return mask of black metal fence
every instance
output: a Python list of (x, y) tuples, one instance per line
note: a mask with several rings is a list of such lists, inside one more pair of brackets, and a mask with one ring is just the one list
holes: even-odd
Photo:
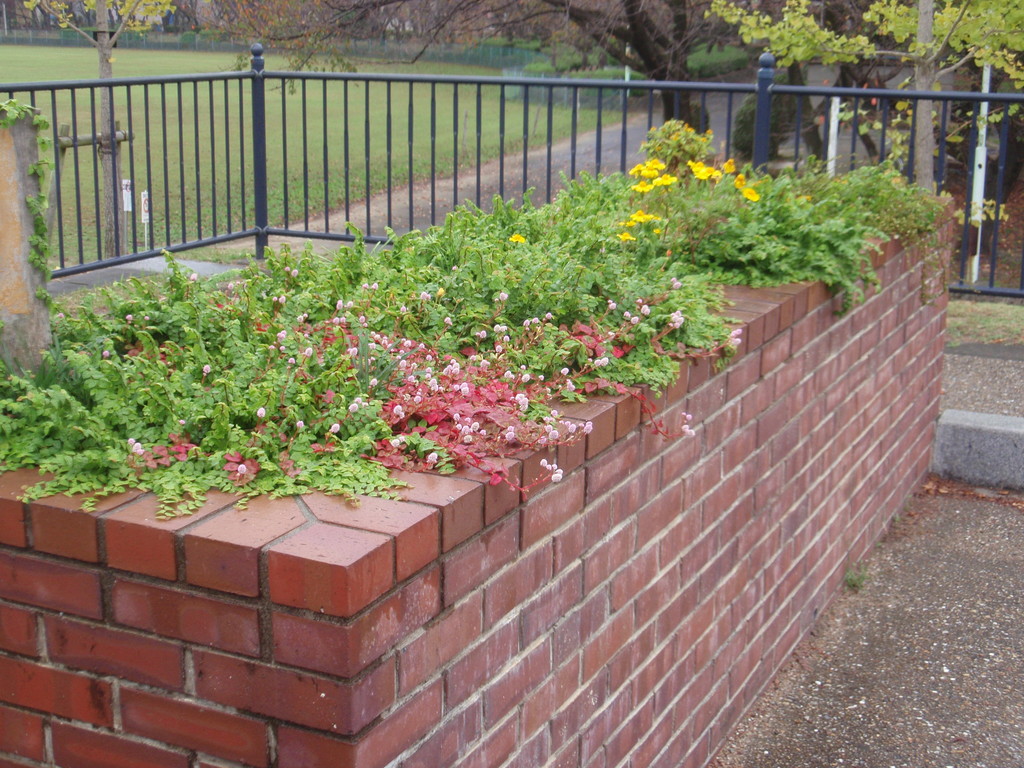
[[(921, 98), (936, 102), (936, 182), (959, 199), (963, 214), (962, 254), (952, 289), (1024, 297), (1024, 243), (1000, 224), (1009, 203), (1021, 197), (1009, 180), (1018, 174), (1010, 112), (1024, 101), (1021, 95), (788, 86), (774, 83), (772, 66), (762, 66), (756, 83), (712, 83), (281, 72), (265, 70), (261, 47), (256, 45), (250, 71), (209, 75), (0, 85), (0, 95), (33, 103), (50, 122), (53, 168), (50, 198), (55, 275), (66, 275), (174, 252), (250, 239), (259, 251), (275, 237), (293, 237), (340, 241), (353, 240), (355, 227), (374, 243), (387, 240), (390, 233), (438, 224), (453, 207), (466, 202), (485, 208), (493, 197), (518, 198), (532, 189), (534, 202), (550, 200), (567, 177), (629, 169), (648, 130), (672, 115), (687, 117), (698, 130), (712, 129), (722, 156), (748, 157), (757, 166), (801, 165), (813, 154), (839, 170), (888, 159), (914, 174), (913, 138), (922, 123), (915, 107)], [(975, 182), (984, 169), (986, 182), (972, 204)]]

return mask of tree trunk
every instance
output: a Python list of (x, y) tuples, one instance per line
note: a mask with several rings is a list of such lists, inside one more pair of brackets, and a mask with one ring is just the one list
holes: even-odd
[[(124, 238), (124, 229), (119, 196), (120, 186), (120, 175), (118, 146), (113, 116), (112, 89), (104, 88), (100, 92), (100, 111), (98, 131), (98, 144), (101, 167), (101, 222), (104, 258), (112, 258), (121, 255)], [(106, 0), (96, 0), (96, 21), (97, 25), (96, 44), (99, 61), (99, 78), (104, 79), (113, 78), (111, 33)]]
[[(914, 168), (915, 180), (918, 185), (930, 191), (935, 191), (934, 166), (934, 157), (936, 146), (933, 115), (933, 102), (929, 100), (917, 101), (914, 112), (915, 135), (914, 148)], [(915, 89), (921, 91), (931, 91), (935, 85), (937, 72), (934, 52), (930, 50), (934, 40), (934, 0), (918, 0), (918, 22), (917, 39), (924, 56), (915, 63), (914, 83)]]

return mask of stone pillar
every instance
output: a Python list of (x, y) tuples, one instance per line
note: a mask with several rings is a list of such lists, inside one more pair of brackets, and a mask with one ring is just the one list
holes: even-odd
[(0, 353), (6, 363), (15, 365), (15, 370), (37, 370), (44, 352), (51, 344), (49, 307), (37, 295), (37, 291), (45, 287), (45, 277), (42, 271), (30, 263), (30, 236), (35, 232), (33, 216), (26, 203), (28, 197), (38, 195), (40, 191), (39, 178), (28, 173), (28, 169), (38, 158), (36, 131), (30, 120), (22, 118), (7, 128), (0, 127), (0, 323)]

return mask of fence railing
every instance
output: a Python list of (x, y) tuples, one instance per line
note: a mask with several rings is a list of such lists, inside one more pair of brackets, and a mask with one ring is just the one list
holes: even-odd
[(670, 116), (688, 118), (696, 128), (714, 130), (717, 151), (772, 168), (806, 163), (812, 154), (839, 171), (887, 159), (914, 174), (913, 137), (923, 122), (915, 105), (924, 98), (936, 103), (936, 183), (957, 198), (964, 216), (961, 254), (952, 289), (1024, 297), (1024, 247), (1017, 228), (1000, 227), (1002, 214), (1022, 196), (1010, 183), (1024, 162), (1024, 141), (1011, 134), (1011, 106), (1024, 103), (1023, 95), (790, 86), (773, 83), (774, 68), (762, 65), (755, 84), (285, 72), (265, 70), (261, 47), (256, 45), (250, 71), (208, 75), (0, 84), (0, 96), (32, 102), (49, 121), (54, 150), (50, 201), (55, 275), (67, 275), (158, 255), (253, 238), (258, 253), (275, 237), (350, 241), (356, 228), (371, 242), (385, 242), (392, 233), (431, 226), (462, 202), (486, 208), (493, 197), (518, 198), (532, 190), (534, 203), (550, 200), (567, 178), (631, 168), (648, 130)]

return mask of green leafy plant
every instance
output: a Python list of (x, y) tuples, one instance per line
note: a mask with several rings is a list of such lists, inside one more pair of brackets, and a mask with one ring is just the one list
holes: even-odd
[[(336, 494), (386, 494), (393, 485), (390, 469), (450, 471), (465, 465), (482, 469), (494, 483), (509, 482), (502, 457), (577, 441), (591, 427), (561, 418), (558, 405), (602, 390), (632, 395), (650, 410), (643, 388), (663, 389), (678, 375), (680, 361), (707, 356), (723, 362), (737, 349), (741, 333), (729, 324), (720, 283), (762, 284), (821, 279), (852, 304), (873, 276), (865, 250), (870, 206), (904, 204), (924, 228), (929, 208), (920, 192), (894, 182), (888, 172), (830, 180), (819, 174), (754, 177), (731, 162), (707, 164), (706, 135), (674, 125), (649, 150), (663, 151), (625, 174), (575, 180), (548, 206), (494, 204), (493, 213), (461, 207), (439, 227), (394, 238), (389, 247), (369, 250), (361, 239), (329, 258), (285, 247), (261, 264), (252, 263), (224, 286), (201, 280), (168, 257), (168, 276), (108, 291), (54, 317), (55, 345), (34, 379), (10, 374), (0, 384), (0, 469), (35, 466), (51, 476), (26, 492), (28, 500), (57, 492), (108, 495), (135, 486), (158, 495), (161, 515), (186, 513), (200, 505), (209, 488), (250, 496), (298, 494), (314, 489)], [(560, 481), (563, 470), (549, 463), (543, 480)]]

